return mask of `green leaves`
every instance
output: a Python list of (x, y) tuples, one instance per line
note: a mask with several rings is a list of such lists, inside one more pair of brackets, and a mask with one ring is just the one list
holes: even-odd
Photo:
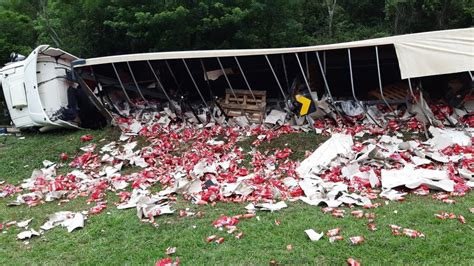
[(31, 19), (29, 17), (17, 12), (0, 8), (0, 61), (8, 61), (9, 55), (12, 52), (16, 52), (27, 56), (31, 51), (31, 47), (34, 46), (36, 36)]
[(32, 3), (28, 0), (2, 0), (0, 4), (0, 45), (0, 58), (6, 59), (13, 50), (22, 52), (26, 54), (37, 45), (45, 43), (57, 46), (80, 57), (90, 57), (129, 53), (178, 50), (277, 47), (311, 45), (356, 40), (405, 33), (471, 26), (474, 13), (473, 0), (390, 0), (382, 1), (360, 0), (315, 1), (309, 0), (209, 0), (204, 1), (184, 0), (76, 0), (39, 0)]

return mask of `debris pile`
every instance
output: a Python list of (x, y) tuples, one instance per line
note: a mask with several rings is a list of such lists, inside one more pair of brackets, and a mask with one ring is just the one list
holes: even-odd
[[(387, 121), (387, 127), (381, 128), (369, 123), (340, 127), (336, 121), (327, 118), (315, 120), (312, 126), (292, 126), (278, 118), (273, 119), (271, 124), (253, 124), (239, 123), (238, 117), (223, 125), (214, 122), (200, 123), (192, 119), (182, 120), (166, 108), (160, 112), (143, 109), (131, 110), (128, 117), (118, 117), (115, 122), (122, 131), (120, 138), (98, 148), (96, 144), (88, 144), (81, 148), (82, 152), (68, 163), (74, 170), (65, 175), (57, 175), (56, 170), (69, 160), (67, 154), (60, 154), (60, 163), (44, 161), (42, 169), (35, 171), (17, 187), (6, 185), (0, 187), (0, 195), (4, 197), (19, 192), (16, 199), (8, 204), (35, 206), (45, 202), (69, 200), (81, 196), (96, 204), (90, 210), (76, 213), (62, 212), (51, 215), (41, 229), (48, 230), (59, 225), (66, 227), (69, 232), (82, 227), (87, 216), (100, 213), (109, 206), (106, 200), (107, 193), (116, 193), (121, 201), (113, 203), (119, 209), (135, 208), (139, 219), (157, 225), (156, 216), (175, 213), (173, 203), (178, 195), (197, 205), (214, 204), (218, 202), (250, 202), (245, 208), (249, 214), (219, 218), (212, 225), (217, 228), (225, 228), (238, 239), (244, 235), (236, 226), (242, 218), (254, 217), (256, 211), (277, 211), (287, 207), (285, 201), (301, 200), (307, 204), (324, 207), (322, 211), (336, 217), (344, 217), (346, 210), (337, 208), (343, 205), (372, 209), (382, 205), (373, 200), (382, 199), (402, 201), (408, 193), (424, 195), (434, 192), (433, 196), (446, 203), (455, 203), (454, 197), (466, 195), (474, 185), (474, 150), (472, 146), (473, 128), (453, 129), (431, 126), (428, 131), (433, 137), (423, 141), (419, 139), (406, 140), (405, 133), (418, 132), (422, 128), (416, 118), (410, 118), (404, 123), (396, 119)], [(282, 135), (312, 130), (329, 138), (300, 162), (292, 158), (292, 146), (287, 146), (263, 151), (258, 147)], [(367, 217), (369, 231), (377, 230), (374, 220), (375, 214), (356, 210), (349, 213), (357, 219)], [(403, 234), (412, 237), (424, 237), (422, 233), (410, 229), (393, 226), (393, 234)], [(309, 228), (306, 232), (311, 241), (318, 241), (324, 234)], [(32, 229), (17, 235), (20, 240), (40, 234)], [(326, 233), (330, 242), (345, 239), (331, 230)], [(224, 237), (213, 235), (207, 238), (208, 242), (223, 243)], [(352, 244), (359, 244), (365, 241), (363, 236), (349, 237)], [(240, 147), (245, 139), (252, 139), (251, 147)], [(91, 141), (94, 136), (87, 135), (80, 138), (84, 142)], [(135, 169), (133, 173), (121, 173), (124, 168)], [(150, 192), (153, 185), (162, 188), (157, 192)], [(187, 211), (180, 211), (179, 216), (189, 216)], [(438, 214), (436, 218), (445, 219), (444, 214)]]

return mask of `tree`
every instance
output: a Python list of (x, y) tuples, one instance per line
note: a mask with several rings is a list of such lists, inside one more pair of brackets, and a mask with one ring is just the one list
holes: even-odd
[(333, 22), (334, 14), (336, 7), (336, 0), (325, 0), (325, 4), (327, 8), (328, 16), (328, 34), (331, 39), (333, 36), (333, 31), (332, 26), (333, 28)]
[(80, 57), (90, 57), (140, 52), (204, 49), (282, 47), (320, 44), (356, 40), (405, 33), (472, 26), (472, 20), (474, 13), (474, 0), (387, 0), (383, 1), (363, 0), (216, 0), (55, 0), (0, 0), (1, 24), (0, 41), (2, 57), (6, 59), (11, 50), (27, 52), (39, 44), (48, 44), (56, 46)]
[(16, 52), (27, 56), (31, 51), (35, 44), (36, 34), (33, 28), (33, 23), (29, 17), (11, 10), (6, 10), (2, 7), (0, 7), (0, 58), (4, 61), (8, 61), (10, 52)]

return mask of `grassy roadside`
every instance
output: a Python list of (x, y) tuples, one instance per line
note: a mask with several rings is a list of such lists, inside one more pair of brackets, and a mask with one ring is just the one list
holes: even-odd
[[(141, 223), (134, 210), (118, 210), (111, 205), (101, 214), (89, 217), (84, 229), (68, 233), (64, 228), (56, 228), (37, 238), (30, 240), (28, 245), (15, 239), (20, 230), (14, 226), (0, 236), (0, 264), (145, 264), (152, 265), (157, 259), (167, 257), (165, 251), (167, 247), (176, 246), (178, 251), (170, 257), (178, 256), (184, 265), (224, 264), (251, 265), (268, 265), (271, 260), (281, 264), (344, 264), (348, 257), (358, 258), (363, 264), (474, 264), (474, 214), (469, 213), (468, 208), (474, 207), (474, 197), (472, 193), (457, 200), (456, 205), (448, 205), (427, 197), (411, 196), (403, 203), (392, 202), (382, 207), (370, 211), (376, 214), (377, 231), (369, 232), (366, 219), (357, 219), (348, 215), (344, 218), (334, 218), (328, 214), (323, 214), (320, 209), (300, 202), (288, 203), (289, 208), (273, 213), (264, 212), (258, 213), (259, 219), (244, 219), (237, 225), (244, 233), (242, 240), (212, 227), (211, 223), (221, 215), (232, 215), (244, 213), (244, 204), (219, 203), (215, 206), (195, 206), (179, 198), (176, 206), (178, 210), (188, 207), (205, 213), (203, 218), (192, 217), (180, 218), (176, 215), (157, 217), (160, 226), (156, 228), (148, 224)], [(22, 179), (28, 177), (33, 169), (40, 167), (45, 159), (56, 161), (62, 151), (73, 156), (83, 144), (78, 140), (81, 135), (92, 134), (96, 143), (115, 134), (112, 129), (100, 131), (70, 131), (45, 134), (27, 134), (23, 140), (12, 137), (8, 138), (5, 146), (0, 147), (0, 179), (16, 184)], [(82, 197), (60, 206), (54, 202), (31, 208), (24, 206), (6, 207), (9, 198), (0, 200), (0, 222), (33, 218), (31, 226), (36, 229), (46, 221), (48, 215), (61, 210), (79, 211), (90, 209)], [(286, 144), (294, 150), (293, 156), (300, 159), (306, 150), (312, 150), (325, 139), (311, 133), (285, 135), (264, 144), (260, 148), (281, 148)], [(345, 240), (331, 244), (326, 237), (318, 242), (310, 242), (303, 230), (312, 228), (319, 233), (340, 226)], [(387, 224), (394, 224), (421, 231), (426, 235), (426, 239), (412, 239), (402, 236), (393, 236)], [(463, 215), (467, 220), (467, 224), (462, 224), (455, 220), (438, 220), (433, 215), (439, 211), (445, 211)], [(214, 234), (225, 237), (225, 242), (219, 245), (206, 243), (206, 237)], [(356, 246), (350, 244), (348, 238), (356, 235), (364, 235), (367, 242)], [(250, 149), (251, 141), (241, 143), (244, 149)], [(109, 193), (108, 201), (113, 203), (115, 196)], [(286, 248), (290, 244), (294, 247), (291, 251)], [(277, 226), (274, 220), (280, 220), (281, 224)]]

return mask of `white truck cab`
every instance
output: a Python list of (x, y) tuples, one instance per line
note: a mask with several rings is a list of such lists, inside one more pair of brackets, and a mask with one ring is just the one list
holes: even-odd
[(64, 121), (59, 114), (61, 109), (67, 108), (68, 104), (68, 97), (67, 92), (72, 83), (66, 78), (71, 70), (71, 61), (76, 60), (76, 57), (59, 49), (50, 47), (47, 45), (41, 45), (35, 49), (27, 58), (21, 61), (8, 63), (4, 67), (0, 69), (0, 82), (11, 119), (17, 128), (21, 129), (32, 128), (39, 128), (40, 131), (45, 131), (56, 128), (79, 128), (77, 124), (72, 121)]

